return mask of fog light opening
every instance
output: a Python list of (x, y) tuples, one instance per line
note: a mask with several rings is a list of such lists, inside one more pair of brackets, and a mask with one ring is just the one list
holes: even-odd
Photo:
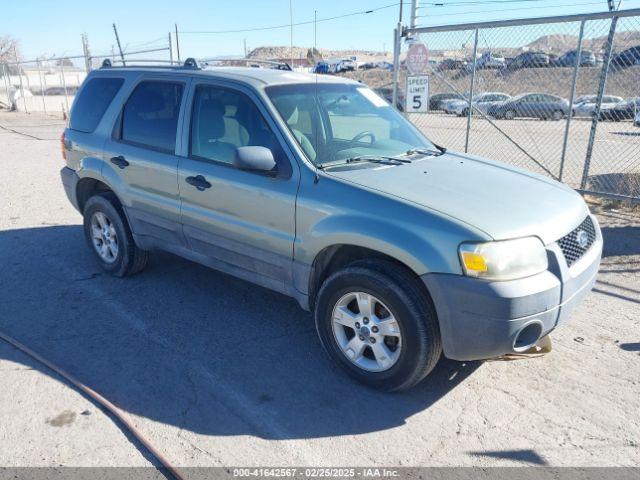
[(532, 347), (539, 339), (542, 333), (542, 323), (536, 321), (528, 324), (520, 330), (516, 336), (513, 347), (514, 351), (521, 352), (525, 351)]

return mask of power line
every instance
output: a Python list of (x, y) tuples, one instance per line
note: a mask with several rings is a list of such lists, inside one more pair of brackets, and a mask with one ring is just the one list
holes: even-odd
[[(602, 1), (597, 2), (577, 3), (565, 5), (548, 5), (544, 7), (536, 6), (532, 7), (505, 8), (497, 10), (480, 10), (461, 12), (456, 12), (455, 15), (480, 14), (501, 12), (512, 11), (518, 11), (538, 9), (558, 8), (562, 8), (578, 6), (598, 5), (602, 5)], [(417, 18), (426, 18), (448, 16), (452, 15), (452, 13), (442, 13), (438, 14), (418, 15)]]
[(370, 14), (382, 10), (391, 8), (400, 5), (400, 2), (382, 6), (366, 10), (354, 12), (315, 20), (311, 20), (293, 23), (263, 27), (229, 30), (207, 31), (181, 31), (180, 34), (220, 34), (241, 33), (288, 28), (293, 26), (297, 26), (330, 21), (354, 16)]
[(432, 3), (430, 2), (421, 2), (421, 5), (417, 8), (423, 8), (422, 5), (431, 6), (442, 7), (470, 5), (498, 4), (524, 3), (529, 2), (538, 2), (541, 0), (468, 0), (470, 1), (443, 2), (445, 1)]

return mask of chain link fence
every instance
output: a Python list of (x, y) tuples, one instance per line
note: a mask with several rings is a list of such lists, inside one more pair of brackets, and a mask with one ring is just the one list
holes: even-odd
[(122, 56), (114, 51), (106, 54), (70, 56), (4, 63), (0, 64), (0, 107), (11, 110), (67, 116), (76, 92), (89, 72), (95, 68), (99, 68), (105, 59), (109, 59), (113, 62), (122, 62), (122, 58), (128, 64), (152, 62), (173, 62), (170, 44), (124, 52)]
[[(436, 143), (452, 149), (497, 159), (558, 179), (581, 191), (620, 198), (640, 199), (640, 39), (640, 9), (621, 12), (409, 29), (402, 49), (406, 50), (410, 42), (422, 42), (429, 49), (429, 113), (410, 113), (408, 117)], [(398, 89), (402, 97), (407, 72), (400, 67)]]

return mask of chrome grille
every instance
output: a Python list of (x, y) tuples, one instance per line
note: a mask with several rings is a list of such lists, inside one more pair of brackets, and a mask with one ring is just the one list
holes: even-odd
[(596, 238), (595, 227), (589, 215), (578, 227), (568, 234), (560, 239), (558, 243), (562, 251), (568, 266), (571, 267), (576, 261), (580, 259), (583, 255), (593, 244)]

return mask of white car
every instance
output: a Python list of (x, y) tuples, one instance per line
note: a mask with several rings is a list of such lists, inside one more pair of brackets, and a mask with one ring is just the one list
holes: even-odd
[[(497, 102), (505, 101), (511, 98), (511, 96), (507, 94), (498, 92), (487, 92), (474, 95), (472, 102), (474, 109), (473, 113), (478, 113), (478, 110), (485, 114), (488, 112), (489, 107)], [(469, 104), (468, 100), (450, 100), (445, 103), (444, 107), (445, 113), (455, 114), (459, 116), (467, 116), (468, 112)]]
[[(573, 117), (581, 117), (592, 118), (595, 112), (597, 97), (596, 95), (585, 95), (577, 98), (574, 103), (573, 110)], [(602, 97), (601, 110), (608, 109), (623, 101), (623, 97), (606, 95)]]

